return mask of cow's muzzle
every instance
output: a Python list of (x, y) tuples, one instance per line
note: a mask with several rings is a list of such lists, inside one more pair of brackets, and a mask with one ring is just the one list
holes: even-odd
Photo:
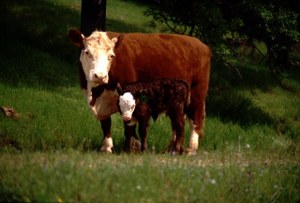
[(106, 74), (98, 73), (94, 73), (93, 76), (93, 82), (101, 84), (105, 83), (106, 85), (108, 82), (108, 75)]

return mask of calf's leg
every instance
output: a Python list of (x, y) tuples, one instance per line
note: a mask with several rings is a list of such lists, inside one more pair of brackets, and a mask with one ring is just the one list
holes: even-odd
[(175, 144), (176, 138), (176, 131), (172, 129), (172, 132), (171, 139), (168, 146), (168, 152), (171, 153)]
[(124, 122), (124, 128), (125, 140), (124, 151), (128, 153), (132, 151), (136, 152), (140, 152), (141, 148), (141, 144), (136, 133), (136, 124), (131, 124), (133, 125), (126, 123), (128, 122)]
[(169, 114), (170, 120), (171, 118), (172, 130), (176, 132), (176, 138), (175, 142), (173, 146), (173, 150), (172, 153), (175, 154), (182, 154), (184, 150), (183, 151), (184, 135), (184, 114), (183, 110), (181, 111), (173, 111), (173, 113), (171, 114)]
[(147, 142), (146, 140), (148, 132), (149, 126), (149, 118), (147, 118), (139, 122), (139, 134), (141, 141), (141, 150), (142, 152), (146, 150), (147, 150)]

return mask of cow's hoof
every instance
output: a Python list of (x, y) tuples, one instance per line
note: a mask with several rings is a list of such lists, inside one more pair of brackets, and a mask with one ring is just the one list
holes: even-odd
[(195, 149), (189, 149), (191, 148), (187, 149), (187, 155), (189, 155), (193, 156), (197, 154), (197, 150)]
[(103, 144), (100, 150), (101, 152), (112, 153), (113, 147), (113, 145), (112, 138), (105, 138), (103, 142)]
[(112, 148), (109, 148), (101, 147), (100, 152), (107, 153), (112, 153)]

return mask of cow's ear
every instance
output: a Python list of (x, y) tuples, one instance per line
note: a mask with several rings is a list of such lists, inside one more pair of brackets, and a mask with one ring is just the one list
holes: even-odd
[(113, 48), (117, 48), (121, 43), (124, 37), (124, 36), (125, 35), (121, 34), (117, 37), (112, 38), (112, 41), (115, 45), (115, 47)]
[(121, 86), (120, 83), (117, 83), (117, 86), (116, 86), (118, 94), (121, 95), (123, 94), (123, 91)]
[(81, 32), (75, 29), (70, 29), (68, 35), (70, 39), (75, 45), (76, 46), (80, 48), (83, 48), (84, 47), (83, 42), (83, 40), (85, 37)]

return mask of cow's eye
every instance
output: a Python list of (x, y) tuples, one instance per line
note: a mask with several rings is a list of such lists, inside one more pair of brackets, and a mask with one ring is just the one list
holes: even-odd
[(86, 55), (90, 55), (89, 51), (88, 50), (84, 50), (84, 52)]
[(108, 58), (111, 59), (113, 59), (115, 56), (115, 54), (110, 54)]

